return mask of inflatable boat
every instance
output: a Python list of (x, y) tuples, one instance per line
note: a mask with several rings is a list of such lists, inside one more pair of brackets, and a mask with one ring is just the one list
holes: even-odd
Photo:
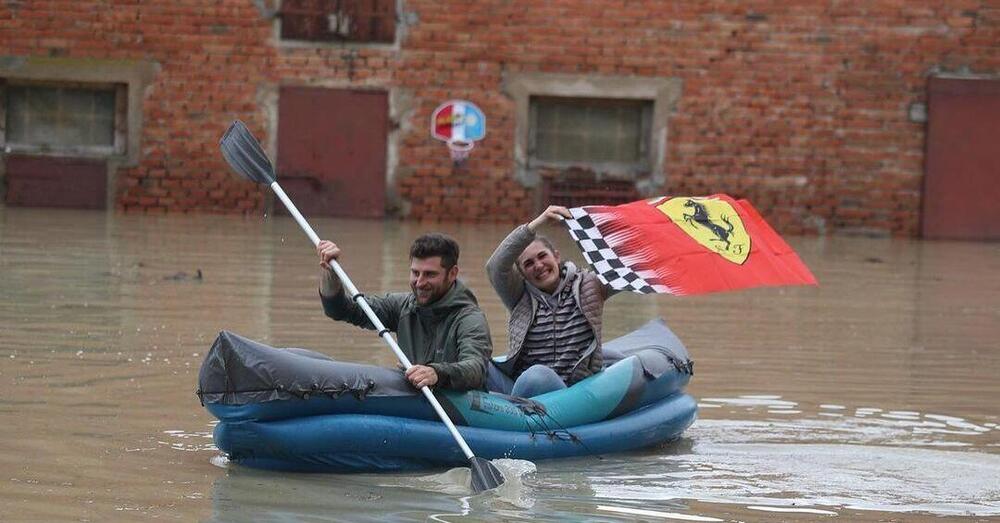
[[(233, 462), (255, 468), (292, 471), (333, 472), (401, 471), (466, 464), (467, 460), (426, 400), (411, 386), (399, 370), (334, 360), (317, 352), (297, 348), (277, 349), (225, 331), (219, 334), (200, 369), (198, 395), (206, 409), (219, 420), (214, 430), (214, 443)], [(655, 445), (675, 439), (696, 419), (696, 401), (682, 391), (692, 375), (693, 365), (684, 346), (662, 320), (653, 320), (631, 333), (604, 344), (605, 369), (567, 388), (526, 399), (483, 391), (435, 390), (436, 396), (475, 454), (486, 459), (505, 458), (533, 460), (625, 451)]]

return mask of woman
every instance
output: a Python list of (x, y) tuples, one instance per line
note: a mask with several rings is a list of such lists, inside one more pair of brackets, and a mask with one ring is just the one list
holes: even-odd
[(524, 397), (531, 397), (568, 386), (603, 369), (601, 333), (603, 306), (610, 292), (593, 272), (579, 269), (571, 262), (561, 260), (559, 253), (546, 238), (535, 234), (540, 225), (573, 217), (565, 207), (549, 206), (543, 213), (529, 223), (517, 227), (503, 240), (487, 262), (486, 269), (491, 283), (510, 313), (508, 329), (508, 353), (489, 368), (487, 383), (489, 390)]

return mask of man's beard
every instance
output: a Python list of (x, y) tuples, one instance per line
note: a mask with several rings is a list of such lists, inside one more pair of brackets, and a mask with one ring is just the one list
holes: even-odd
[[(411, 285), (411, 290), (419, 305), (427, 305), (435, 302), (444, 296), (451, 287), (451, 283), (447, 283), (441, 287), (432, 287), (426, 291), (419, 290), (415, 285)], [(426, 296), (425, 300), (420, 299), (422, 295)]]

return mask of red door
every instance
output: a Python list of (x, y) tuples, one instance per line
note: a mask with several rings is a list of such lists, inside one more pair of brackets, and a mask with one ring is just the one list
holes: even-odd
[(5, 198), (6, 204), (13, 206), (76, 208), (83, 209), (105, 209), (107, 196), (107, 167), (105, 161), (93, 159), (11, 155), (6, 157), (6, 177), (7, 189)]
[(929, 111), (926, 166), (923, 196), (922, 234), (925, 238), (977, 240), (1000, 240), (1000, 170), (1000, 80), (982, 80), (931, 78), (929, 85)]
[[(278, 128), (277, 165), (278, 179), (282, 187), (305, 216), (382, 217), (385, 211), (386, 181), (386, 146), (388, 123), (388, 105), (386, 92), (303, 87), (282, 87), (280, 91)], [(276, 210), (284, 211), (283, 206), (276, 205)]]

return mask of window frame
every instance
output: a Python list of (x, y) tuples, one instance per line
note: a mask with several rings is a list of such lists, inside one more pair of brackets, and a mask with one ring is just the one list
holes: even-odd
[[(274, 20), (274, 36), (280, 47), (297, 48), (333, 47), (338, 48), (396, 48), (404, 28), (403, 14), (401, 0), (387, 0), (392, 4), (394, 25), (392, 33), (392, 39), (387, 41), (375, 40), (360, 40), (340, 39), (318, 40), (295, 38), (287, 38), (283, 36), (283, 17), (285, 0), (278, 0), (276, 7), (272, 12)], [(335, 13), (328, 13), (327, 18)]]
[[(542, 186), (542, 173), (554, 169), (572, 169), (593, 170), (598, 177), (633, 181), (643, 193), (661, 191), (666, 188), (667, 175), (666, 154), (668, 139), (668, 116), (673, 112), (682, 92), (683, 83), (680, 78), (612, 76), (592, 74), (538, 73), (506, 73), (503, 82), (503, 92), (513, 100), (515, 133), (514, 146), (515, 177), (525, 188), (537, 188)], [(549, 167), (531, 163), (529, 153), (531, 116), (530, 111), (530, 100), (532, 96), (653, 100), (649, 129), (646, 161), (648, 165), (645, 172), (630, 169), (615, 171), (612, 166), (579, 162)], [(612, 167), (610, 171), (600, 172), (601, 167)]]
[[(91, 82), (48, 80), (33, 80), (10, 78), (0, 78), (0, 145), (5, 153), (22, 154), (43, 154), (89, 158), (105, 158), (115, 156), (124, 156), (127, 152), (128, 120), (127, 116), (128, 102), (128, 84), (117, 82)], [(49, 87), (74, 89), (105, 90), (114, 90), (113, 144), (109, 146), (80, 145), (76, 146), (52, 146), (9, 142), (7, 136), (8, 90), (9, 86), (32, 87)]]
[[(627, 178), (649, 173), (651, 168), (649, 154), (654, 100), (637, 98), (579, 97), (540, 95), (530, 95), (527, 150), (527, 161), (530, 168), (543, 169), (547, 168), (563, 170), (583, 166), (613, 178)], [(538, 102), (550, 101), (569, 102), (569, 103), (580, 102), (580, 106), (592, 106), (601, 105), (618, 106), (633, 105), (640, 108), (640, 116), (639, 156), (636, 162), (578, 160), (580, 161), (542, 159), (536, 156), (538, 144)]]

